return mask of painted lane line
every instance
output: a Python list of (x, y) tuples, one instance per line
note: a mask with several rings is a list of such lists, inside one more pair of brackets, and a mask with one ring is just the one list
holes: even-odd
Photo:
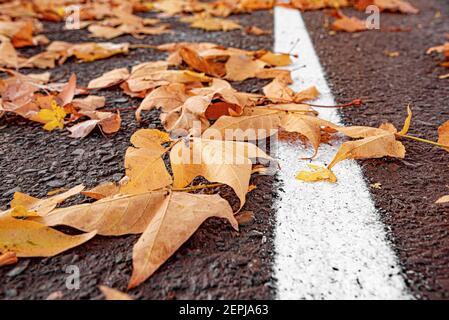
[[(300, 170), (309, 170), (305, 161), (299, 161), (300, 157), (310, 156), (312, 150), (306, 150), (303, 145), (280, 142), (277, 156), (280, 160), (282, 169), (279, 173), (280, 185), (284, 191), (274, 205), (277, 209), (275, 239), (276, 252), (274, 270), (277, 281), (277, 298), (282, 299), (413, 299), (408, 293), (397, 263), (397, 259), (386, 238), (384, 227), (375, 208), (360, 168), (355, 161), (344, 161), (335, 166), (335, 172), (339, 180), (337, 184), (324, 183), (305, 183), (295, 180), (295, 174)], [(299, 11), (280, 7), (274, 9), (275, 29), (275, 52), (288, 52), (295, 46), (294, 52), (300, 55), (291, 68), (294, 82), (292, 88), (299, 91), (314, 84), (322, 94), (317, 104), (331, 105), (335, 103), (317, 56)], [(332, 146), (324, 145), (320, 147), (318, 156), (313, 163), (328, 165), (340, 145), (336, 144)], [(320, 117), (341, 125), (341, 119), (336, 109), (320, 109)]]

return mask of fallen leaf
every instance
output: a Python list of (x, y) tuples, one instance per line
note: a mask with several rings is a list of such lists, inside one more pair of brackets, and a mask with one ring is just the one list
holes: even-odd
[(287, 66), (291, 64), (292, 62), (291, 57), (290, 59), (290, 54), (277, 53), (267, 52), (259, 58), (260, 60), (269, 64), (269, 65), (276, 66)]
[(49, 197), (50, 198), (39, 199), (20, 192), (16, 192), (11, 203), (11, 210), (10, 212), (12, 216), (44, 216), (48, 214), (60, 203), (61, 203), (70, 197), (74, 196), (78, 194), (84, 189), (84, 185), (79, 185), (70, 189), (65, 192)]
[(168, 135), (156, 129), (140, 129), (130, 138), (134, 146), (127, 149), (125, 157), (125, 162), (126, 174), (128, 181), (120, 188), (120, 192), (125, 194), (145, 192), (163, 188), (171, 184), (172, 179), (166, 168), (165, 164), (161, 156), (167, 151), (161, 144), (171, 141)]
[[(447, 121), (441, 125), (438, 129), (438, 143), (444, 145), (448, 145), (449, 147), (449, 121)], [(445, 148), (445, 150), (449, 152), (449, 148)]]
[(314, 148), (314, 154), (310, 157), (313, 158), (317, 154), (319, 146), (321, 142), (321, 128), (326, 127), (335, 129), (338, 127), (332, 123), (314, 116), (292, 113), (290, 113), (282, 117), (281, 126), (285, 131), (290, 132), (295, 132), (300, 134), (307, 138), (310, 142)]
[(326, 8), (340, 8), (344, 7), (349, 6), (350, 2), (347, 0), (290, 0), (290, 2), (284, 5), (291, 7), (292, 7), (305, 11), (310, 10), (314, 10)]
[(311, 173), (310, 171), (301, 171), (296, 175), (296, 179), (299, 180), (307, 182), (326, 181), (333, 183), (337, 182), (337, 178), (331, 170), (325, 167), (317, 166), (319, 165), (308, 164), (308, 166), (312, 169)]
[(184, 84), (178, 83), (173, 83), (157, 88), (149, 93), (142, 102), (136, 111), (136, 118), (139, 123), (141, 120), (141, 111), (149, 111), (154, 108), (161, 108), (162, 112), (166, 113), (171, 111), (181, 106), (187, 99), (189, 97), (186, 92), (186, 88)]
[(439, 204), (445, 203), (449, 202), (449, 195), (446, 195), (441, 197), (434, 203)]
[(149, 224), (144, 232), (133, 248), (133, 270), (131, 278), (128, 285), (129, 289), (137, 286), (143, 282), (149, 277), (172, 255), (176, 252), (183, 243), (189, 239), (205, 220), (211, 217), (217, 217), (227, 219), (235, 230), (238, 230), (238, 223), (234, 218), (232, 210), (227, 201), (216, 195), (203, 195), (178, 192), (173, 192), (165, 201)]
[(155, 191), (136, 194), (119, 195), (101, 199), (93, 203), (84, 204), (67, 207), (54, 210), (48, 215), (44, 217), (39, 217), (31, 218), (35, 221), (48, 226), (56, 226), (63, 225), (72, 227), (82, 231), (89, 232), (96, 231), (99, 235), (110, 236), (118, 236), (128, 234), (139, 234), (143, 232), (148, 224), (154, 217), (165, 199), (167, 192), (163, 191)]
[(111, 134), (117, 132), (120, 128), (121, 124), (121, 120), (120, 113), (105, 112), (85, 110), (78, 112), (82, 115), (88, 116), (91, 119), (76, 124), (69, 128), (67, 128), (71, 133), (70, 137), (75, 138), (83, 138), (87, 136), (95, 127), (99, 126), (101, 129), (101, 131), (107, 134)]
[(198, 176), (202, 176), (211, 182), (219, 182), (229, 185), (235, 192), (240, 200), (240, 208), (243, 206), (248, 188), (252, 165), (251, 159), (261, 158), (269, 161), (273, 159), (255, 145), (251, 143), (231, 141), (211, 140), (198, 138), (194, 138), (189, 141), (189, 146), (186, 146), (182, 141), (176, 144), (172, 149), (170, 153), (170, 160), (174, 178), (173, 188), (181, 188), (187, 186), (192, 180)]
[(9, 39), (3, 36), (0, 36), (0, 42), (1, 40), (0, 49), (0, 66), (13, 68), (16, 69), (18, 68), (18, 55), (14, 47)]
[(367, 29), (365, 21), (363, 21), (355, 17), (349, 17), (339, 12), (337, 20), (336, 20), (332, 23), (331, 28), (336, 31), (355, 32), (366, 31)]
[(17, 257), (50, 257), (72, 248), (78, 246), (94, 237), (96, 233), (95, 231), (79, 235), (71, 236), (55, 230), (34, 221), (22, 220), (6, 216), (0, 217), (0, 252), (2, 253), (10, 251), (16, 253)]
[(117, 301), (118, 300), (134, 300), (129, 295), (122, 292), (118, 290), (102, 285), (99, 286), (99, 287), (104, 296), (105, 296), (106, 300), (113, 300)]
[(113, 182), (105, 182), (89, 190), (83, 191), (80, 193), (88, 197), (92, 198), (96, 200), (99, 200), (104, 198), (113, 196), (119, 193), (120, 189), (120, 186)]
[(58, 94), (56, 98), (56, 102), (62, 107), (63, 107), (72, 101), (75, 95), (76, 89), (76, 83), (77, 79), (75, 74), (72, 74), (67, 84), (63, 87), (62, 91)]
[(64, 128), (64, 119), (67, 114), (63, 108), (57, 104), (55, 100), (52, 100), (51, 109), (41, 109), (37, 116), (41, 121), (45, 123), (43, 128), (48, 131), (51, 131), (57, 128), (62, 129)]
[(222, 116), (210, 127), (203, 132), (203, 137), (209, 139), (232, 140), (240, 141), (253, 140), (253, 141), (266, 138), (274, 134), (276, 134), (281, 122), (279, 115), (277, 111), (268, 110), (260, 114), (249, 116), (240, 116), (236, 117), (228, 116)]
[(236, 22), (226, 19), (211, 17), (204, 17), (200, 15), (196, 15), (198, 16), (189, 17), (181, 19), (182, 22), (190, 23), (190, 27), (195, 28), (202, 29), (208, 31), (230, 31), (243, 28), (242, 26)]
[(351, 141), (343, 143), (332, 161), (328, 166), (329, 170), (339, 162), (346, 159), (355, 159), (378, 158), (386, 156), (401, 158), (405, 158), (405, 148), (401, 142), (397, 141), (394, 134), (384, 130), (378, 129), (383, 131), (376, 135), (370, 136), (360, 140)]
[(246, 28), (245, 29), (245, 33), (252, 35), (260, 36), (264, 35), (268, 35), (272, 33), (271, 31), (264, 30), (256, 26), (251, 26)]
[(118, 68), (120, 69), (115, 69), (105, 73), (101, 76), (90, 81), (88, 85), (88, 89), (101, 89), (110, 87), (118, 84), (126, 80), (129, 76), (129, 72), (127, 68)]
[(396, 12), (412, 14), (416, 14), (420, 11), (408, 2), (404, 0), (357, 0), (354, 7), (364, 12), (367, 6), (373, 5), (379, 8), (381, 12), (383, 11)]
[(240, 211), (235, 217), (238, 222), (239, 226), (244, 226), (250, 224), (254, 221), (255, 217), (254, 216), (254, 212), (252, 211)]

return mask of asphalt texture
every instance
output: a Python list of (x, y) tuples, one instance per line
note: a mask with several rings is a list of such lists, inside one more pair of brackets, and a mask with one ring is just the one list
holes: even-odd
[[(321, 12), (308, 12), (303, 15), (334, 95), (338, 101), (350, 101), (356, 98), (362, 98), (368, 102), (360, 108), (348, 108), (341, 111), (346, 125), (364, 125), (377, 126), (384, 122), (391, 122), (400, 129), (407, 114), (406, 108), (409, 103), (414, 114), (409, 135), (437, 141), (437, 127), (449, 119), (449, 79), (438, 79), (438, 75), (447, 73), (447, 69), (437, 66), (442, 57), (425, 55), (428, 48), (446, 42), (449, 29), (449, 5), (448, 1), (426, 0), (415, 0), (411, 2), (422, 11), (417, 15), (408, 15), (381, 13), (380, 29), (356, 34), (340, 33), (333, 35), (324, 26), (327, 20)], [(388, 158), (360, 161), (368, 184), (381, 183), (381, 188), (371, 188), (372, 194), (400, 262), (408, 286), (412, 294), (418, 299), (447, 299), (449, 295), (449, 205), (433, 204), (439, 197), (448, 193), (449, 169), (449, 154), (443, 150), (415, 141), (403, 139), (407, 151), (405, 159), (401, 160)], [(349, 9), (344, 11), (347, 15), (366, 16), (362, 13)], [(390, 57), (386, 52), (399, 52), (399, 57)], [(390, 29), (408, 30), (401, 32), (386, 32)]]
[[(143, 284), (128, 293), (138, 299), (269, 299), (274, 297), (274, 281), (272, 277), (273, 235), (272, 185), (274, 176), (258, 176), (250, 182), (258, 187), (249, 194), (247, 202), (242, 210), (253, 212), (254, 216), (236, 232), (222, 219), (210, 219), (150, 278)], [(82, 140), (70, 138), (67, 131), (46, 132), (38, 124), (10, 115), (0, 119), (0, 175), (3, 181), (0, 187), (0, 210), (7, 209), (15, 191), (20, 191), (36, 197), (45, 197), (48, 192), (56, 188), (74, 186), (82, 183), (90, 188), (104, 181), (119, 181), (124, 175), (123, 161), (126, 148), (130, 146), (129, 138), (138, 128), (154, 128), (163, 129), (159, 120), (158, 111), (146, 112), (140, 125), (136, 123), (133, 111), (121, 111), (122, 127), (117, 134), (105, 137), (97, 130)], [(132, 247), (137, 240), (138, 236), (108, 237), (97, 237), (87, 243), (52, 258), (20, 259), (18, 264), (0, 268), (0, 299), (45, 299), (57, 296), (63, 299), (104, 299), (97, 286), (105, 285), (124, 291), (131, 274), (132, 264)], [(122, 36), (111, 40), (116, 43), (123, 42), (153, 44), (187, 41), (196, 42), (214, 42), (227, 46), (255, 50), (272, 48), (273, 40), (271, 35), (255, 36), (245, 34), (243, 30), (227, 32), (209, 32), (191, 28), (171, 17), (167, 21), (172, 27), (173, 33), (135, 39), (130, 36)], [(167, 54), (151, 49), (134, 49), (127, 55), (117, 56), (89, 63), (78, 63), (72, 60), (52, 70), (52, 79), (67, 81), (71, 73), (76, 73), (79, 85), (84, 86), (92, 79), (114, 68), (129, 67), (142, 62), (164, 59)], [(45, 34), (52, 40), (75, 42), (93, 41), (86, 30), (62, 31), (62, 24), (45, 23)], [(137, 107), (141, 100), (129, 98), (118, 87), (96, 92), (106, 97), (106, 109)], [(245, 27), (256, 26), (268, 30), (273, 28), (272, 14), (269, 10), (231, 17)], [(64, 271), (68, 265), (76, 265), (80, 271), (80, 289), (68, 290), (65, 283), (69, 274)], [(259, 93), (268, 80), (250, 80), (231, 84), (239, 90)], [(218, 192), (238, 210), (238, 201), (232, 189), (224, 187), (206, 192)], [(64, 206), (88, 202), (87, 198), (80, 196), (69, 200)], [(43, 48), (21, 49), (22, 54), (34, 54)], [(38, 70), (27, 70), (23, 72), (38, 72)], [(153, 18), (153, 13), (144, 15)], [(74, 230), (61, 229), (70, 233)]]

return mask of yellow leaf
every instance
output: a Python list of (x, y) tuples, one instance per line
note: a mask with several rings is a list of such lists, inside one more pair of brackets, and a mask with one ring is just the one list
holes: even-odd
[(17, 257), (50, 257), (77, 246), (89, 240), (96, 235), (96, 231), (89, 233), (74, 236), (70, 236), (41, 224), (33, 221), (21, 220), (6, 216), (0, 217), (0, 252), (2, 253), (10, 251), (16, 253)]
[(52, 100), (51, 105), (51, 109), (41, 109), (38, 114), (38, 118), (43, 122), (45, 123), (44, 127), (42, 127), (46, 130), (51, 131), (55, 129), (56, 128), (63, 129), (64, 127), (64, 119), (67, 114), (66, 114), (65, 110), (56, 103), (56, 101)]
[(299, 180), (307, 182), (326, 181), (333, 183), (337, 182), (337, 178), (332, 171), (325, 167), (323, 167), (311, 164), (307, 165), (313, 170), (311, 171), (301, 171), (296, 175), (296, 179)]
[(211, 217), (218, 217), (227, 219), (231, 224), (235, 230), (238, 230), (238, 223), (234, 217), (232, 210), (228, 202), (217, 195), (203, 195), (178, 192), (173, 192), (165, 201), (149, 224), (144, 232), (133, 248), (133, 269), (132, 276), (127, 288), (132, 288), (137, 286), (143, 282), (155, 272), (183, 243), (189, 239), (205, 220)]
[(19, 192), (16, 192), (13, 199), (11, 203), (11, 214), (14, 216), (44, 216), (51, 212), (57, 205), (65, 200), (70, 197), (78, 194), (84, 189), (84, 185), (79, 185), (72, 188), (67, 191), (53, 196), (48, 198), (43, 199), (39, 199)]

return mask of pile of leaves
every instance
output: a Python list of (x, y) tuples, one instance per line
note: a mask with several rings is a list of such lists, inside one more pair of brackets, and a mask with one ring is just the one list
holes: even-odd
[[(15, 114), (30, 120), (44, 124), (43, 129), (51, 131), (57, 128), (63, 129), (65, 125), (77, 123), (68, 128), (72, 137), (79, 138), (84, 137), (88, 134), (97, 126), (105, 133), (112, 133), (116, 132), (120, 129), (121, 119), (119, 113), (105, 112), (96, 110), (105, 106), (105, 97), (94, 95), (88, 95), (83, 98), (74, 98), (78, 95), (85, 95), (89, 92), (81, 88), (76, 88), (76, 76), (73, 74), (67, 83), (48, 83), (50, 77), (49, 73), (23, 75), (18, 72), (8, 71), (11, 76), (5, 79), (0, 79), (0, 94), (1, 98), (0, 113), (0, 117), (8, 113)], [(89, 120), (81, 121), (84, 118), (89, 118)]]

